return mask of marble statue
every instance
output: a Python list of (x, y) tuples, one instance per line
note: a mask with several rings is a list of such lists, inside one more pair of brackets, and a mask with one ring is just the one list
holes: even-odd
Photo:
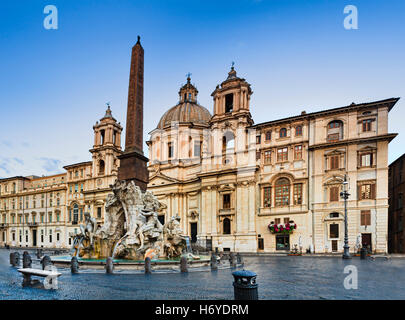
[(158, 212), (164, 207), (150, 191), (143, 192), (133, 181), (127, 182), (118, 180), (111, 186), (112, 192), (106, 199), (104, 223), (101, 227), (97, 227), (97, 222), (89, 213), (85, 213), (85, 224), (81, 226), (81, 232), (74, 238), (73, 245), (75, 256), (87, 258), (109, 258), (107, 257), (126, 259), (143, 260), (147, 257), (174, 258), (181, 255), (186, 245), (180, 226), (180, 219), (178, 215), (170, 219), (165, 225), (161, 224), (158, 218)]
[(85, 225), (80, 225), (81, 236), (85, 239), (88, 239), (90, 243), (91, 248), (92, 247), (94, 243), (94, 236), (97, 230), (98, 225), (96, 219), (92, 217), (91, 216), (89, 212), (84, 212), (85, 221)]
[(167, 257), (170, 258), (176, 257), (181, 255), (185, 246), (185, 239), (182, 235), (182, 231), (180, 227), (180, 217), (177, 215), (171, 218), (168, 223), (165, 224), (164, 229), (164, 250)]

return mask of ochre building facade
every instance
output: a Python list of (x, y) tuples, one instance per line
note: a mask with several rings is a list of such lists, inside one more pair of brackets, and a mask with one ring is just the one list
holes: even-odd
[(72, 244), (72, 237), (81, 230), (79, 225), (84, 223), (84, 211), (90, 212), (97, 221), (102, 225), (104, 214), (104, 207), (107, 196), (111, 191), (110, 184), (114, 183), (117, 177), (119, 162), (118, 156), (122, 153), (121, 148), (121, 137), (122, 127), (112, 116), (109, 106), (104, 117), (93, 126), (94, 134), (94, 145), (90, 151), (92, 155), (92, 161), (69, 165), (64, 167), (66, 173), (42, 177), (33, 176), (25, 177), (13, 177), (5, 179), (0, 179), (0, 246), (8, 245), (14, 247), (34, 247), (69, 248)]
[(183, 231), (191, 236), (192, 242), (214, 249), (247, 252), (288, 252), (294, 249), (319, 253), (342, 252), (344, 243), (344, 202), (340, 195), (346, 174), (350, 195), (347, 203), (348, 211), (348, 228), (350, 252), (358, 251), (361, 244), (372, 252), (387, 253), (388, 226), (388, 144), (397, 135), (388, 133), (388, 114), (398, 100), (397, 98), (336, 108), (255, 124), (250, 113), (251, 86), (245, 79), (239, 78), (233, 66), (226, 80), (216, 87), (212, 94), (213, 100), (213, 115), (196, 101), (198, 92), (188, 77), (186, 84), (179, 90), (179, 102), (162, 116), (156, 128), (150, 133), (149, 148), (149, 189), (165, 204), (161, 214), (162, 222), (177, 214), (181, 217)]

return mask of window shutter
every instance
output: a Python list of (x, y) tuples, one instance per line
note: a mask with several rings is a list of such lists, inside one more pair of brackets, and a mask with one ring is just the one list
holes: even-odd
[(376, 199), (376, 184), (371, 184), (371, 199)]
[(361, 189), (361, 185), (358, 185), (357, 188), (357, 196), (358, 200), (362, 200)]
[(361, 225), (364, 226), (365, 224), (365, 212), (363, 211), (361, 211)]

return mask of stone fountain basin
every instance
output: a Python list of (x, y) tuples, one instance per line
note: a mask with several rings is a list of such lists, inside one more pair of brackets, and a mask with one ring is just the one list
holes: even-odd
[[(114, 259), (114, 269), (121, 270), (144, 270), (144, 264), (145, 264), (143, 260), (136, 260)], [(180, 258), (175, 259), (159, 259), (151, 260), (152, 270), (166, 269), (179, 269), (180, 263)], [(88, 259), (78, 258), (79, 266), (92, 269), (105, 269), (106, 259)], [(54, 256), (50, 257), (53, 264), (57, 267), (62, 267), (69, 268), (71, 261), (72, 257), (69, 255), (62, 255), (58, 256)], [(197, 268), (210, 265), (210, 256), (200, 255), (200, 259), (196, 260), (188, 260), (188, 264), (189, 268)]]

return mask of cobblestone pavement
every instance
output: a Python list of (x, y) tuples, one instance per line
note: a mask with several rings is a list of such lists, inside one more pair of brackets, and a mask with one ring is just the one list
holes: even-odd
[[(259, 294), (259, 299), (405, 299), (405, 259), (389, 259), (381, 258), (362, 260), (355, 258), (348, 260), (344, 260), (338, 257), (251, 256), (245, 258), (245, 269), (252, 270), (258, 274)], [(132, 271), (123, 271), (108, 275), (101, 270), (80, 269), (80, 274), (72, 275), (69, 269), (58, 269), (63, 273), (59, 280), (59, 290), (48, 290), (22, 287), (22, 277), (17, 270), (9, 265), (9, 250), (0, 249), (0, 299), (144, 299), (233, 299), (232, 270), (228, 269), (215, 272), (191, 272), (187, 274), (173, 273), (157, 273), (150, 275)], [(343, 285), (344, 279), (347, 275), (343, 271), (345, 266), (350, 264), (356, 266), (358, 271), (358, 290), (346, 290)], [(33, 267), (39, 267), (38, 263), (34, 263)], [(30, 254), (34, 258), (34, 253)]]

